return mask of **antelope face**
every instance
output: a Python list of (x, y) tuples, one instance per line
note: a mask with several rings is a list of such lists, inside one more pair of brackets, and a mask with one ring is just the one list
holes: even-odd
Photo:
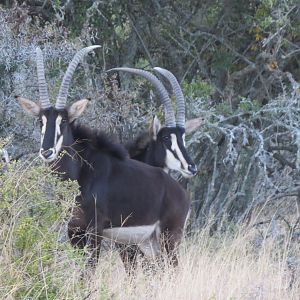
[(162, 164), (165, 170), (172, 170), (179, 171), (185, 178), (189, 178), (197, 174), (197, 167), (187, 152), (185, 145), (185, 129), (180, 127), (161, 127), (159, 120), (155, 117), (152, 123), (151, 128), (151, 132), (153, 141), (156, 145), (156, 148), (160, 150), (159, 152), (163, 152), (159, 155), (163, 160)]
[(46, 83), (43, 56), (42, 51), (38, 46), (36, 50), (37, 73), (39, 92), (39, 104), (25, 98), (18, 96), (16, 98), (24, 110), (31, 115), (39, 118), (41, 126), (41, 145), (39, 153), (42, 159), (47, 162), (51, 162), (58, 158), (58, 156), (64, 144), (71, 146), (72, 133), (68, 124), (72, 122), (81, 115), (90, 99), (83, 99), (76, 102), (66, 109), (66, 103), (71, 80), (77, 66), (83, 57), (93, 50), (100, 47), (99, 45), (86, 47), (77, 52), (70, 63), (62, 81), (54, 108), (51, 104)]
[(193, 176), (197, 173), (197, 167), (188, 154), (185, 147), (185, 132), (183, 128), (175, 127), (177, 128), (168, 128), (166, 127), (161, 129), (158, 135), (157, 140), (161, 142), (164, 146), (166, 152), (165, 161), (165, 165), (168, 169), (172, 170), (179, 171), (184, 177), (189, 178)]
[(69, 121), (68, 120), (68, 114), (66, 110), (62, 110), (60, 111), (52, 107), (48, 109), (40, 112), (39, 118), (41, 129), (41, 145), (39, 153), (40, 157), (46, 162), (51, 162), (57, 159), (59, 154), (62, 149), (64, 140), (64, 133), (66, 133)]
[(45, 109), (41, 109), (39, 105), (32, 101), (21, 97), (16, 97), (18, 101), (22, 107), (25, 111), (33, 116), (38, 117), (40, 122), (41, 134), (41, 144), (39, 154), (44, 161), (48, 163), (52, 162), (58, 158), (59, 154), (64, 146), (71, 146), (72, 135), (71, 131), (70, 124), (81, 115), (90, 99), (83, 99), (76, 102), (66, 109), (59, 109), (52, 107)]

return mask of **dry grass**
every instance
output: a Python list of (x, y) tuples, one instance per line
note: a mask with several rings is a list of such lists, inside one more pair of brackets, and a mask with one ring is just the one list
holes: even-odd
[[(90, 270), (82, 271), (82, 261), (78, 263), (78, 256), (65, 256), (60, 253), (54, 253), (57, 257), (56, 264), (52, 266), (52, 270), (43, 270), (41, 265), (40, 281), (45, 276), (53, 276), (55, 281), (63, 283), (62, 287), (58, 290), (56, 295), (51, 294), (42, 298), (49, 299), (173, 299), (283, 299), (299, 299), (300, 293), (300, 284), (299, 277), (293, 279), (293, 273), (287, 264), (288, 244), (279, 246), (274, 240), (264, 239), (260, 244), (255, 246), (257, 239), (255, 232), (239, 233), (233, 237), (223, 235), (218, 238), (211, 238), (203, 231), (193, 238), (185, 241), (181, 248), (180, 266), (175, 269), (167, 264), (163, 268), (153, 264), (150, 268), (141, 263), (133, 276), (129, 277), (124, 270), (122, 264), (115, 251), (103, 251), (99, 263), (95, 272)], [(7, 295), (7, 299), (16, 299), (13, 295), (20, 287), (16, 281)], [(18, 270), (17, 276), (26, 276), (22, 271)], [(41, 284), (41, 289), (47, 289), (47, 285)]]
[[(299, 270), (294, 270), (296, 274), (288, 267), (287, 260), (288, 254), (293, 252), (288, 241), (280, 246), (273, 238), (258, 239), (257, 234), (254, 230), (233, 234), (223, 234), (216, 237), (209, 237), (205, 229), (192, 238), (185, 240), (180, 249), (180, 266), (175, 269), (167, 264), (163, 268), (153, 264), (151, 266), (140, 263), (134, 276), (128, 277), (117, 254), (114, 250), (103, 251), (98, 266), (94, 272), (90, 270), (83, 271), (84, 260), (69, 248), (62, 252), (52, 252), (56, 257), (55, 262), (51, 267), (43, 268), (42, 261), (42, 255), (36, 258), (40, 263), (40, 275), (35, 279), (40, 281), (40, 294), (44, 297), (39, 297), (36, 293), (34, 298), (30, 297), (30, 288), (28, 294), (28, 299), (128, 299), (273, 299), (299, 299), (300, 291)], [(2, 296), (8, 299), (19, 299), (15, 296), (18, 289), (24, 287), (24, 278), (28, 275), (21, 269), (26, 265), (26, 261), (19, 262), (15, 265), (10, 265), (10, 252), (7, 248), (2, 254), (0, 265), (0, 278), (3, 279), (6, 275), (1, 271), (14, 272), (15, 279), (11, 286), (1, 287), (0, 291), (7, 290)], [(50, 293), (44, 293), (48, 287), (45, 279), (48, 275), (52, 277), (52, 284), (60, 287)], [(29, 280), (27, 284), (34, 284)]]
[[(258, 229), (254, 227), (248, 229), (228, 224), (227, 231), (210, 236), (208, 229), (197, 230), (192, 236), (185, 239), (180, 248), (180, 264), (176, 269), (168, 264), (166, 258), (159, 266), (139, 259), (139, 265), (133, 277), (127, 275), (116, 251), (110, 248), (102, 251), (97, 268), (93, 271), (86, 266), (86, 256), (71, 247), (65, 236), (67, 223), (62, 221), (69, 213), (68, 201), (64, 204), (62, 194), (72, 202), (71, 191), (77, 189), (56, 179), (41, 168), (26, 167), (26, 175), (14, 175), (17, 165), (2, 176), (0, 210), (0, 299), (123, 299), (170, 299), (174, 300), (178, 299), (273, 299), (300, 299), (299, 241), (299, 237), (291, 232), (280, 231), (274, 235), (271, 226)], [(45, 178), (53, 191), (49, 195), (44, 193)], [(47, 200), (47, 195), (53, 200)], [(44, 173), (49, 175), (44, 178)]]
[(300, 293), (300, 283), (299, 279), (293, 281), (293, 273), (286, 263), (287, 253), (287, 248), (279, 248), (275, 240), (264, 240), (258, 248), (254, 246), (255, 232), (240, 233), (230, 238), (224, 235), (219, 238), (210, 238), (204, 230), (191, 240), (185, 241), (181, 251), (180, 266), (176, 269), (169, 266), (162, 268), (157, 267), (150, 271), (142, 268), (138, 269), (134, 277), (128, 278), (113, 255), (107, 255), (101, 260), (95, 273), (91, 276), (89, 285), (91, 292), (89, 299), (135, 299), (269, 299), (299, 299)]

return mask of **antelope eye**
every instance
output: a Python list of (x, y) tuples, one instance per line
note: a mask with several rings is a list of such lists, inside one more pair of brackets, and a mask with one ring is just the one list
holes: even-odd
[(38, 120), (41, 126), (43, 125), (43, 123), (42, 119), (40, 119)]
[(168, 136), (163, 136), (163, 140), (165, 141), (169, 141), (170, 139), (170, 137)]
[(66, 123), (67, 121), (64, 117), (61, 121), (61, 123)]

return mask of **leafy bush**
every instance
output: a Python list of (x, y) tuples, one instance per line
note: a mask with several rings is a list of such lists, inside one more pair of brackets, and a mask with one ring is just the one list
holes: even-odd
[(7, 164), (1, 163), (0, 168), (1, 172), (0, 177), (0, 220), (1, 224), (0, 235), (0, 279), (1, 285), (0, 298), (4, 299), (9, 295), (17, 299), (51, 299), (56, 298), (64, 287), (65, 270), (68, 266), (69, 260), (75, 256), (77, 262), (83, 261), (83, 257), (76, 254), (65, 237), (66, 222), (73, 204), (74, 194), (79, 190), (75, 182), (67, 181), (63, 182), (45, 166), (36, 165), (34, 160)]
[(203, 80), (198, 76), (197, 76), (190, 82), (185, 81), (182, 83), (182, 87), (184, 92), (184, 95), (186, 95), (186, 97), (194, 98), (201, 97), (207, 97), (214, 93), (214, 87), (210, 85), (210, 84)]

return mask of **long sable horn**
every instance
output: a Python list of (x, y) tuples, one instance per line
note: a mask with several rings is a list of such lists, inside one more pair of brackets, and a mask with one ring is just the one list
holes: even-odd
[(176, 125), (174, 112), (172, 106), (171, 99), (170, 99), (167, 91), (161, 82), (156, 76), (151, 73), (147, 71), (133, 68), (121, 67), (117, 68), (114, 68), (107, 71), (107, 72), (114, 71), (123, 71), (131, 73), (142, 76), (152, 83), (158, 93), (162, 103), (164, 105), (165, 115), (165, 126), (168, 127), (175, 127)]
[(184, 128), (185, 128), (185, 101), (183, 93), (181, 88), (174, 74), (167, 70), (159, 67), (156, 67), (153, 69), (162, 75), (166, 78), (167, 78), (171, 85), (176, 98), (176, 104), (177, 108), (176, 115), (176, 122), (177, 126)]
[(42, 109), (46, 109), (52, 106), (51, 105), (49, 98), (47, 87), (47, 83), (46, 83), (44, 66), (43, 55), (41, 50), (38, 46), (36, 49), (36, 53), (37, 73), (38, 83), (39, 93), (39, 97)]
[(64, 76), (60, 88), (55, 106), (56, 109), (62, 109), (65, 107), (67, 99), (69, 87), (70, 87), (71, 80), (75, 71), (75, 70), (79, 63), (86, 54), (95, 49), (101, 47), (100, 45), (96, 45), (92, 46), (86, 47), (77, 52), (70, 63)]

